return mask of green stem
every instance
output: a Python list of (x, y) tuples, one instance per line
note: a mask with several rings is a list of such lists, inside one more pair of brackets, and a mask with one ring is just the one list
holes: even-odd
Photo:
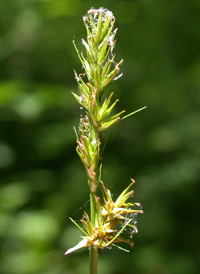
[[(96, 224), (96, 210), (97, 212), (96, 202), (95, 197), (96, 199), (96, 195), (97, 181), (96, 183), (97, 177), (97, 173), (98, 161), (98, 157), (96, 160), (95, 170), (94, 171), (96, 175), (94, 178), (96, 178), (91, 182), (90, 183), (90, 219), (92, 226), (95, 226)], [(90, 266), (90, 274), (97, 274), (98, 272), (98, 248), (94, 246), (90, 246), (89, 254)], [(94, 125), (93, 129), (95, 132), (96, 140), (98, 140), (99, 136), (99, 135), (95, 126)], [(98, 154), (99, 156), (99, 151)], [(100, 148), (99, 149), (100, 151)]]
[(90, 262), (90, 274), (98, 274), (98, 248), (93, 246), (90, 246), (90, 252), (89, 256)]
[[(90, 246), (89, 254), (90, 266), (90, 274), (97, 274), (98, 272), (98, 248), (93, 246)], [(95, 222), (96, 206), (95, 197), (96, 193), (92, 193), (91, 191), (90, 196), (90, 208), (91, 222), (93, 226), (95, 226)]]
[(90, 196), (90, 220), (92, 225), (95, 226), (95, 220), (96, 206), (95, 197), (96, 193), (92, 193), (91, 191)]

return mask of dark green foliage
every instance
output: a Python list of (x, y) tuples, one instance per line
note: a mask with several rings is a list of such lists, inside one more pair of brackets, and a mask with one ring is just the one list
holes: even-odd
[[(126, 273), (147, 274), (198, 274), (200, 267), (199, 261), (200, 249), (199, 231), (200, 219), (199, 215), (200, 175), (200, 66), (200, 5), (197, 0), (185, 1), (173, 0), (149, 1), (115, 1), (107, 0), (97, 4), (112, 10), (116, 18), (115, 26), (119, 28), (117, 35), (116, 62), (125, 59), (121, 69), (123, 77), (107, 89), (107, 96), (114, 90), (113, 102), (120, 97), (120, 101), (116, 106), (116, 113), (124, 109), (129, 113), (147, 104), (147, 109), (117, 124), (110, 131), (107, 145), (104, 155), (104, 171), (101, 178), (118, 190), (114, 198), (114, 201), (129, 182), (130, 176), (136, 180), (134, 202), (139, 201), (143, 206), (144, 212), (138, 223), (139, 234), (134, 235), (135, 246), (129, 254), (116, 250), (110, 253), (108, 258), (106, 250), (100, 257), (99, 273), (114, 274)], [(72, 69), (81, 72), (81, 67), (72, 43), (74, 39), (79, 50), (84, 50), (80, 39), (86, 35), (81, 16), (92, 6), (98, 8), (95, 1), (65, 0), (39, 1), (27, 0), (0, 0), (0, 167), (1, 171), (0, 194), (0, 274), (37, 274), (88, 273), (88, 253), (75, 254), (66, 258), (63, 253), (71, 246), (75, 245), (80, 234), (77, 228), (67, 219), (69, 215), (75, 220), (82, 218), (85, 203), (88, 199), (88, 190), (85, 185), (86, 177), (85, 172), (75, 151), (75, 137), (73, 126), (77, 126), (82, 111), (77, 111), (77, 103), (71, 94), (78, 92)]]

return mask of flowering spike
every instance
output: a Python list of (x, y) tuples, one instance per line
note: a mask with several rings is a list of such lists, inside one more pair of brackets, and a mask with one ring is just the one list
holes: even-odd
[[(84, 73), (78, 75), (74, 70), (75, 78), (78, 84), (78, 94), (72, 92), (77, 102), (85, 108), (85, 116), (80, 118), (78, 133), (75, 128), (77, 143), (76, 150), (85, 168), (88, 180), (88, 184), (90, 189), (90, 217), (85, 211), (80, 226), (72, 219), (70, 220), (82, 231), (83, 235), (81, 241), (76, 245), (66, 251), (66, 255), (85, 247), (90, 247), (91, 258), (97, 257), (97, 250), (105, 248), (111, 245), (116, 246), (116, 243), (124, 243), (129, 244), (131, 248), (133, 244), (130, 239), (126, 239), (122, 237), (123, 232), (128, 226), (132, 233), (137, 233), (137, 228), (134, 219), (136, 215), (143, 212), (140, 208), (140, 203), (133, 204), (126, 201), (135, 193), (130, 189), (134, 183), (133, 178), (131, 183), (119, 196), (114, 203), (112, 198), (112, 194), (110, 190), (106, 188), (101, 180), (101, 172), (102, 164), (100, 164), (102, 152), (100, 149), (103, 138), (103, 132), (120, 120), (120, 116), (126, 111), (124, 110), (112, 116), (111, 113), (119, 99), (115, 99), (112, 103), (113, 91), (106, 99), (102, 100), (102, 96), (107, 86), (122, 76), (119, 72), (123, 61), (115, 62), (114, 48), (116, 43), (115, 36), (118, 29), (114, 29), (115, 18), (112, 12), (103, 8), (96, 9), (91, 8), (83, 19), (87, 34), (87, 40), (82, 39), (82, 43), (86, 50), (86, 54), (80, 53), (73, 40), (74, 46), (83, 67)], [(99, 182), (102, 189), (103, 199), (97, 196), (97, 189)], [(142, 109), (127, 115), (122, 118), (123, 119), (141, 110)], [(120, 250), (128, 251), (117, 245)]]

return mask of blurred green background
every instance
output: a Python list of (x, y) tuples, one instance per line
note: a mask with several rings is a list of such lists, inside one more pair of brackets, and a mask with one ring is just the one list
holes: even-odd
[(98, 8), (102, 6), (111, 10), (115, 15), (117, 28), (116, 61), (124, 60), (121, 70), (125, 75), (109, 87), (107, 93), (114, 91), (114, 97), (120, 99), (115, 111), (126, 109), (128, 113), (147, 105), (147, 109), (115, 125), (110, 132), (103, 160), (103, 171), (102, 178), (105, 184), (110, 187), (116, 196), (130, 183), (130, 177), (136, 179), (134, 201), (142, 204), (145, 213), (138, 218), (139, 233), (133, 236), (135, 245), (129, 254), (116, 249), (100, 251), (99, 262), (99, 274), (116, 274), (128, 273), (143, 274), (200, 274), (200, 268), (200, 114), (200, 2), (196, 0), (159, 0), (114, 1), (48, 0), (0, 0), (0, 208), (0, 274), (88, 274), (88, 249), (64, 257), (64, 252), (79, 241), (81, 233), (69, 220), (69, 216), (76, 220), (81, 218), (84, 210), (88, 208), (88, 186), (84, 168), (75, 151), (76, 144), (73, 126), (77, 127), (81, 112), (80, 107), (71, 94), (71, 91), (77, 92), (77, 86), (72, 69), (82, 73), (81, 65), (72, 43), (74, 39), (77, 46), (82, 51), (81, 39), (87, 36), (81, 17), (92, 7)]

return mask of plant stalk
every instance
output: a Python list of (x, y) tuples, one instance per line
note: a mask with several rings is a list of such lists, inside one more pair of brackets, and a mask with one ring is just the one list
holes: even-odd
[[(90, 189), (90, 220), (91, 224), (95, 227), (96, 223), (96, 215), (97, 211), (96, 202), (96, 194), (97, 182), (97, 178), (98, 160), (99, 160), (97, 156), (95, 166), (94, 172), (95, 174), (93, 181), (89, 181)], [(97, 274), (98, 272), (98, 247), (92, 246), (90, 246), (89, 251), (90, 270), (90, 274)], [(95, 136), (96, 136), (96, 140), (98, 140), (99, 136), (97, 129), (93, 124), (94, 137)], [(98, 147), (98, 151), (97, 155), (99, 155), (100, 151), (100, 147)]]
[[(89, 251), (90, 270), (90, 274), (97, 274), (98, 272), (98, 248), (93, 246), (90, 246)], [(90, 192), (90, 220), (92, 225), (95, 226), (95, 222), (96, 208), (96, 204), (95, 200), (96, 192)]]
[(98, 248), (93, 246), (90, 246), (89, 254), (90, 266), (90, 274), (98, 274)]

